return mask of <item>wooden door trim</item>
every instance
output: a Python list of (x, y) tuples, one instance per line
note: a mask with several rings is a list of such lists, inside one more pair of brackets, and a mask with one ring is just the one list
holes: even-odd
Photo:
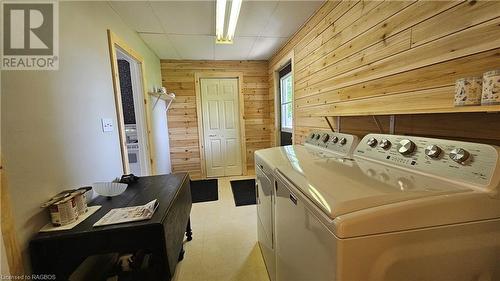
[(1, 231), (7, 262), (9, 269), (9, 274), (15, 276), (19, 276), (24, 274), (24, 265), (19, 243), (17, 238), (14, 220), (12, 212), (10, 195), (8, 191), (6, 178), (1, 161), (1, 154), (0, 156), (0, 189), (1, 221)]
[(123, 172), (125, 174), (129, 174), (130, 170), (128, 160), (128, 154), (126, 150), (126, 139), (122, 107), (121, 93), (116, 52), (115, 47), (118, 47), (140, 64), (141, 69), (142, 91), (144, 102), (146, 118), (146, 126), (150, 166), (151, 170), (150, 171), (151, 174), (156, 174), (156, 161), (154, 151), (155, 151), (154, 144), (152, 140), (152, 130), (151, 115), (152, 115), (149, 102), (149, 96), (146, 89), (146, 82), (145, 75), (146, 75), (144, 59), (140, 54), (133, 49), (124, 41), (109, 29), (107, 31), (110, 59), (112, 74), (116, 112), (117, 114), (118, 126)]
[(292, 118), (293, 122), (292, 131), (292, 143), (295, 143), (295, 131), (296, 127), (295, 120), (296, 120), (295, 115), (296, 112), (294, 104), (295, 99), (294, 86), (295, 81), (294, 66), (294, 52), (293, 50), (281, 58), (279, 62), (275, 64), (272, 70), (274, 89), (273, 88), (274, 96), (274, 110), (275, 110), (273, 118), (274, 118), (274, 146), (280, 146), (280, 119), (276, 116), (281, 113), (280, 102), (280, 85), (279, 70), (283, 68), (287, 63), (291, 63), (292, 85), (292, 96), (293, 94), (292, 103), (293, 113)]
[(196, 107), (199, 143), (201, 174), (202, 179), (207, 177), (205, 161), (204, 138), (203, 122), (200, 79), (207, 78), (215, 78), (219, 79), (230, 78), (238, 78), (238, 99), (239, 107), (240, 139), (240, 143), (242, 167), (242, 175), (247, 175), (248, 173), (247, 169), (246, 144), (244, 109), (243, 79), (243, 72), (195, 72), (195, 81)]

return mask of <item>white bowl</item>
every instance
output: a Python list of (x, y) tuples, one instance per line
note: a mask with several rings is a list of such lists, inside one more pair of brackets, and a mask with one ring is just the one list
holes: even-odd
[(94, 191), (98, 194), (102, 196), (106, 196), (110, 197), (119, 195), (125, 191), (128, 185), (123, 183), (107, 182), (100, 182), (98, 183), (94, 183), (92, 186)]

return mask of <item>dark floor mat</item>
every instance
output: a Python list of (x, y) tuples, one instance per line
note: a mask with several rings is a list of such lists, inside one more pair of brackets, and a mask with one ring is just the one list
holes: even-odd
[(248, 180), (240, 180), (230, 181), (236, 206), (240, 206), (251, 205), (256, 204), (256, 200), (255, 179), (250, 179)]
[(210, 179), (208, 180), (199, 180), (191, 181), (191, 190), (192, 202), (195, 203), (213, 201), (218, 201), (218, 179)]

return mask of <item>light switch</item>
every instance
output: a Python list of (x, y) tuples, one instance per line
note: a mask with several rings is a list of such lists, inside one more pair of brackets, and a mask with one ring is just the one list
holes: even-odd
[(102, 128), (103, 132), (112, 132), (113, 130), (113, 120), (110, 118), (103, 118), (101, 119), (102, 123)]

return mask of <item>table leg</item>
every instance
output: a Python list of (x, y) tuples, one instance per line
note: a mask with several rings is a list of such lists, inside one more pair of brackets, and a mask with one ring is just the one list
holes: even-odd
[(179, 262), (183, 260), (184, 258), (185, 251), (183, 247), (183, 245), (179, 254), (178, 260)]
[(186, 229), (186, 233), (187, 241), (191, 241), (192, 239), (192, 232), (190, 219), (189, 217)]

